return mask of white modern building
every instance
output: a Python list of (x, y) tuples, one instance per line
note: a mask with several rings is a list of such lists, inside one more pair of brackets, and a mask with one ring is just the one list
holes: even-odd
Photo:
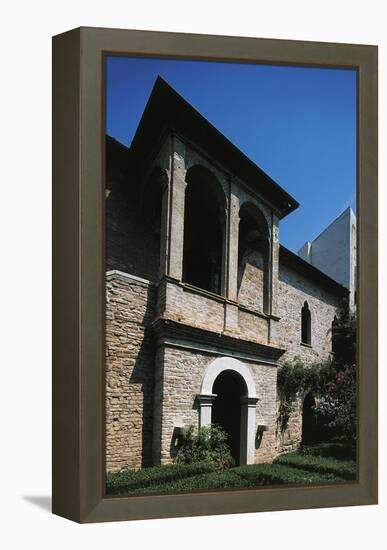
[(350, 290), (350, 303), (353, 307), (356, 303), (356, 217), (351, 207), (349, 207), (337, 218), (315, 239), (311, 242), (307, 241), (297, 253), (300, 257), (314, 266), (342, 285)]

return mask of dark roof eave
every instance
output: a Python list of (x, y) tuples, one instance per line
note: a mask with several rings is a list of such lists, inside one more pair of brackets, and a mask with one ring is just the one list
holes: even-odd
[(142, 163), (167, 128), (174, 128), (183, 136), (191, 139), (209, 154), (222, 163), (229, 172), (247, 184), (250, 188), (276, 207), (280, 218), (282, 218), (297, 208), (300, 204), (241, 151), (191, 105), (161, 78), (158, 77), (153, 88), (137, 129), (131, 145), (132, 154)]

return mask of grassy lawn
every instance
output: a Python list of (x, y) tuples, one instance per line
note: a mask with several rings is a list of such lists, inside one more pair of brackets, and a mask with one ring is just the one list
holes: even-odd
[(153, 493), (170, 493), (199, 490), (233, 488), (243, 488), (272, 485), (340, 483), (356, 479), (356, 465), (353, 446), (338, 442), (328, 442), (298, 451), (281, 455), (274, 460), (273, 464), (260, 464), (241, 466), (221, 471), (216, 470), (213, 464), (205, 462), (186, 465), (175, 465), (154, 467), (136, 471), (129, 470), (106, 474), (106, 493), (112, 495), (137, 495)]

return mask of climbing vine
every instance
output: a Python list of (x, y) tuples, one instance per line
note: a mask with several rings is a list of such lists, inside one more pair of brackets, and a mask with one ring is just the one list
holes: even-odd
[(320, 362), (307, 365), (299, 358), (296, 358), (292, 361), (285, 362), (278, 372), (277, 385), (278, 394), (280, 401), (278, 423), (281, 431), (286, 429), (293, 406), (297, 398), (310, 391), (317, 395), (321, 394), (332, 374), (332, 365), (331, 361)]

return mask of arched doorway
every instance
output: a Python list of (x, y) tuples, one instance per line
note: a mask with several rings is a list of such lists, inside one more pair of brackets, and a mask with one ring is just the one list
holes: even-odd
[(220, 373), (216, 379), (213, 386), (213, 392), (216, 396), (213, 404), (212, 415), (212, 424), (216, 424), (222, 427), (228, 436), (228, 443), (231, 454), (237, 464), (240, 464), (241, 434), (241, 399), (247, 392), (246, 385), (240, 375), (234, 371), (227, 370)]
[(199, 419), (200, 427), (216, 423), (222, 426), (229, 435), (231, 451), (236, 460), (237, 464), (253, 464), (255, 460), (256, 405), (257, 401), (254, 379), (248, 366), (236, 359), (228, 357), (223, 357), (215, 360), (207, 366), (202, 382), (201, 392), (198, 396), (199, 410)]
[(302, 445), (308, 445), (312, 444), (316, 442), (318, 438), (318, 433), (316, 417), (316, 413), (315, 406), (316, 408), (315, 398), (310, 391), (304, 398), (302, 414)]

